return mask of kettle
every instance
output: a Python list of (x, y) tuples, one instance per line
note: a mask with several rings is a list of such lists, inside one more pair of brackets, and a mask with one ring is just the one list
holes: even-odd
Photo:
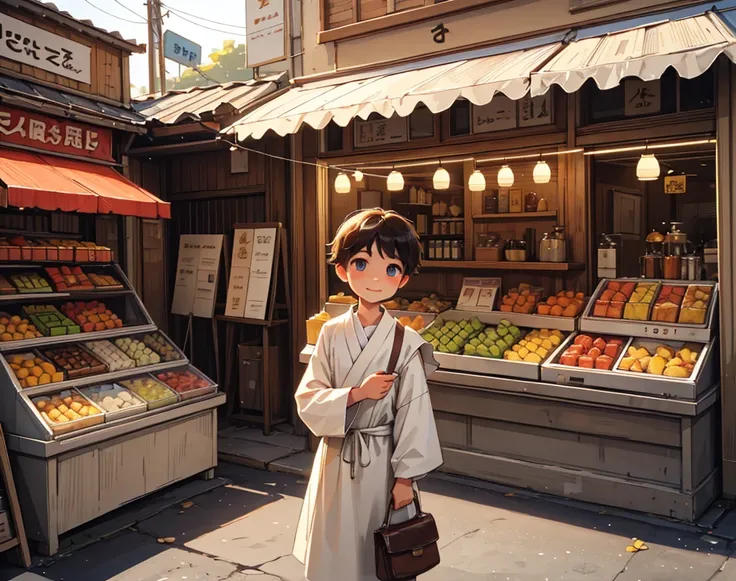
[(551, 234), (546, 232), (539, 244), (539, 261), (544, 262), (554, 262), (561, 263), (566, 261), (567, 249), (566, 240), (564, 234), (564, 226), (556, 226)]

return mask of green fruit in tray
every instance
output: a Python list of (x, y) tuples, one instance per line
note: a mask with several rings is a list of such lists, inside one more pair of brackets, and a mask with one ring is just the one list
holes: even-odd
[[(181, 357), (171, 344), (159, 333), (149, 334), (144, 336), (143, 341), (147, 347), (149, 347), (160, 356), (163, 361), (173, 361), (181, 359)], [(434, 336), (429, 339), (430, 343)]]
[(173, 395), (170, 389), (158, 381), (151, 378), (139, 378), (119, 382), (123, 385), (141, 397), (148, 402), (153, 402), (172, 397)]
[(25, 313), (41, 333), (46, 336), (60, 336), (81, 333), (81, 327), (62, 314), (54, 307), (50, 305), (27, 305), (22, 308)]
[(50, 293), (52, 290), (48, 282), (38, 274), (34, 273), (30, 273), (26, 274), (16, 274), (10, 275), (10, 279), (20, 293)]

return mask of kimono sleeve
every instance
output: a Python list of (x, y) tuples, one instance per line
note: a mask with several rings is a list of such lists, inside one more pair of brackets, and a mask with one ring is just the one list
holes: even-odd
[(333, 376), (330, 358), (329, 333), (324, 333), (327, 329), (323, 327), (306, 371), (295, 394), (298, 415), (314, 435), (318, 437), (344, 437), (345, 431), (348, 395), (352, 387), (336, 388), (332, 386)]
[(401, 371), (394, 423), (394, 451), (391, 459), (391, 463), (395, 478), (418, 479), (442, 465), (441, 450), (426, 380), (425, 369), (421, 355), (418, 350)]

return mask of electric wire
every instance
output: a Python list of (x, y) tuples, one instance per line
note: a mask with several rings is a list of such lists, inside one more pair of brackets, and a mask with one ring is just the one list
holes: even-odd
[(85, 2), (94, 8), (110, 17), (117, 19), (121, 21), (133, 24), (141, 25), (142, 24), (147, 24), (147, 22), (143, 22), (130, 20), (113, 14), (99, 7), (94, 4), (89, 0), (85, 0)]
[(240, 35), (245, 36), (245, 28), (242, 29), (242, 32), (228, 31), (207, 26), (198, 22), (196, 22), (185, 17), (178, 13), (176, 10), (172, 9), (168, 6), (166, 7), (168, 14), (172, 15), (189, 23), (197, 26), (211, 31), (218, 32), (229, 35)]
[(178, 8), (174, 8), (162, 2), (161, 5), (166, 8), (173, 12), (179, 13), (194, 18), (208, 22), (214, 24), (232, 27), (241, 29), (245, 29), (247, 27), (244, 25), (235, 25), (218, 21), (211, 20), (191, 13), (186, 12)]
[(115, 0), (113, 1), (129, 12), (136, 16), (142, 20), (142, 22), (147, 24), (147, 19), (130, 8), (124, 4), (119, 0)]

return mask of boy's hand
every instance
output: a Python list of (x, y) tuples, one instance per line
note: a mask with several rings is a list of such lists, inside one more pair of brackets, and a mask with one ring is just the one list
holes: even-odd
[(360, 386), (356, 391), (358, 391), (359, 399), (366, 399), (379, 400), (385, 397), (390, 390), (396, 378), (394, 374), (387, 374), (384, 372), (378, 372), (370, 375), (364, 379)]
[(393, 505), (394, 510), (398, 510), (412, 503), (414, 498), (414, 493), (411, 479), (397, 478), (392, 491)]

